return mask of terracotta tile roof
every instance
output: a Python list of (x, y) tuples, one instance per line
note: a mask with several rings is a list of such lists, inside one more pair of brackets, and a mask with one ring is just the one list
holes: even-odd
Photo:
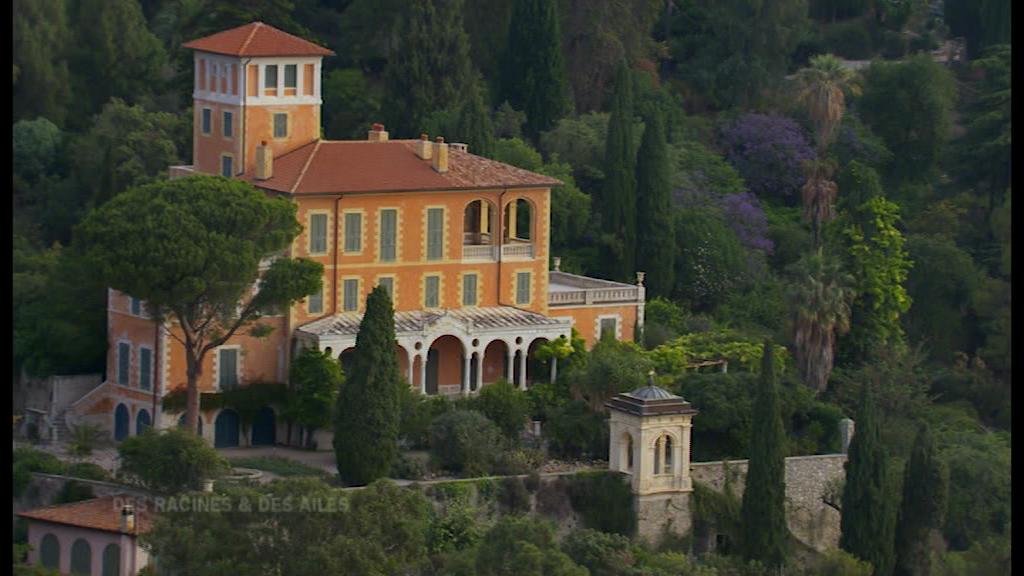
[[(126, 495), (112, 495), (99, 498), (67, 504), (56, 505), (17, 513), (18, 516), (30, 519), (116, 533), (136, 534), (148, 531), (152, 527), (153, 515), (147, 506), (141, 505), (139, 499)], [(136, 528), (130, 532), (122, 532), (120, 527), (121, 517), (120, 503), (135, 502), (136, 516)]]
[[(519, 328), (556, 327), (571, 324), (570, 320), (557, 317), (550, 317), (534, 312), (507, 306), (496, 307), (472, 307), (435, 311), (404, 311), (395, 313), (395, 325), (396, 335), (420, 333), (447, 317), (475, 331), (499, 329), (504, 330)], [(318, 336), (353, 336), (357, 334), (363, 313), (347, 312), (316, 320), (298, 328), (302, 332)]]
[(244, 178), (261, 188), (297, 194), (321, 194), (363, 192), (471, 189), (517, 187), (550, 187), (563, 184), (559, 180), (449, 147), (449, 171), (443, 174), (435, 171), (430, 160), (420, 159), (415, 152), (416, 140), (392, 140), (385, 142), (363, 141), (337, 141), (317, 140), (274, 159), (272, 178), (260, 181), (255, 180), (255, 166), (250, 167)]
[(240, 57), (283, 56), (334, 56), (334, 52), (318, 45), (260, 22), (254, 22), (185, 43), (182, 47), (208, 52)]

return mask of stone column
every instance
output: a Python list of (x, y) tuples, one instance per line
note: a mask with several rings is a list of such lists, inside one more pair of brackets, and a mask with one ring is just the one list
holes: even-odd
[(471, 364), (472, 354), (464, 354), (463, 361), (462, 393), (465, 397), (469, 392), (469, 388), (471, 372)]
[(426, 363), (427, 359), (426, 355), (422, 354), (420, 356), (420, 392), (426, 396)]
[(476, 384), (475, 389), (478, 393), (481, 390), (483, 383), (482, 377), (483, 369), (484, 352), (476, 352), (475, 354), (477, 363)]
[(554, 384), (556, 380), (557, 376), (557, 364), (558, 360), (556, 357), (552, 357), (550, 361), (550, 383)]
[(414, 368), (415, 356), (411, 354), (406, 349), (407, 367), (407, 380), (410, 387), (414, 386)]
[(520, 390), (526, 390), (526, 376), (527, 378), (526, 369), (526, 364), (527, 350), (524, 349), (519, 352), (519, 366), (520, 368), (519, 381), (517, 384)]
[(509, 383), (513, 383), (514, 377), (514, 360), (515, 350), (508, 346), (507, 349), (506, 375), (506, 379)]

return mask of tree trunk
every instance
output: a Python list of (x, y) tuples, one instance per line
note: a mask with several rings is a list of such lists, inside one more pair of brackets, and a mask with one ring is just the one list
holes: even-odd
[(200, 406), (200, 396), (198, 388), (198, 381), (201, 374), (201, 359), (197, 359), (192, 350), (186, 350), (187, 366), (187, 386), (185, 428), (195, 434), (199, 435), (198, 422)]

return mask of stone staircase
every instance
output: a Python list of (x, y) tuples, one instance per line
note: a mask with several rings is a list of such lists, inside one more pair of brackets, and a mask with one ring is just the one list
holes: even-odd
[(51, 426), (53, 433), (51, 440), (54, 443), (60, 443), (68, 441), (71, 436), (71, 431), (67, 423), (67, 411), (63, 409), (55, 418)]

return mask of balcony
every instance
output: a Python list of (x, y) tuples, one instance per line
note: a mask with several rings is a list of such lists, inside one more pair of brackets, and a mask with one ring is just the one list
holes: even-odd
[(575, 275), (557, 271), (551, 271), (549, 275), (549, 286), (548, 303), (550, 307), (567, 306), (578, 306), (596, 304), (629, 303), (643, 302), (644, 292), (642, 287), (599, 279)]
[(535, 256), (533, 243), (524, 242), (518, 242), (513, 239), (511, 244), (502, 244), (502, 260), (532, 260)]
[(481, 262), (491, 262), (496, 260), (497, 247), (489, 244), (479, 245), (472, 244), (468, 245), (464, 244), (462, 259), (465, 263), (466, 261)]

